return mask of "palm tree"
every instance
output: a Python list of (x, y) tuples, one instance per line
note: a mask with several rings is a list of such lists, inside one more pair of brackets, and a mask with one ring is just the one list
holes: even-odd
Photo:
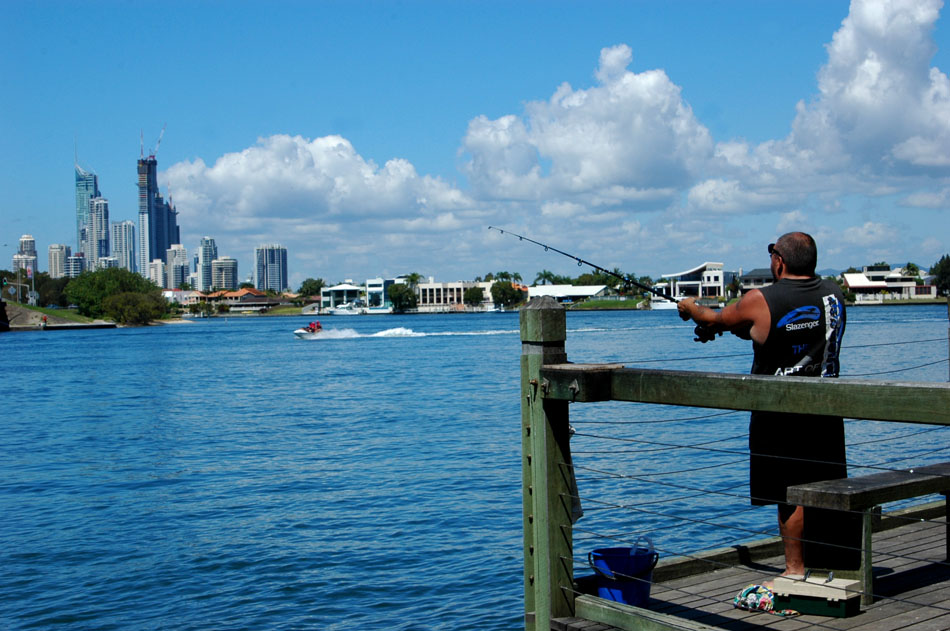
[(423, 276), (418, 273), (411, 273), (403, 276), (407, 284), (410, 288), (415, 289), (418, 284), (423, 280)]
[(555, 274), (548, 270), (543, 270), (539, 272), (533, 282), (533, 285), (537, 285), (541, 280), (541, 284), (545, 285), (550, 283), (551, 284), (555, 284)]

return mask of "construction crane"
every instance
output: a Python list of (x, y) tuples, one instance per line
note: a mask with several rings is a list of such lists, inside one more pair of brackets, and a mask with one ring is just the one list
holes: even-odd
[(166, 128), (167, 126), (167, 122), (163, 127), (160, 133), (155, 146), (154, 150), (151, 151), (149, 157), (150, 159), (154, 159), (157, 154), (160, 144)]

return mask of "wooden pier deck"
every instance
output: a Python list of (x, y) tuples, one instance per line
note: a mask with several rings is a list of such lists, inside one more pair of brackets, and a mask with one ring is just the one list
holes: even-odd
[[(950, 629), (950, 565), (946, 561), (946, 528), (932, 522), (918, 522), (875, 534), (874, 553), (875, 603), (862, 607), (859, 614), (846, 618), (807, 615), (785, 618), (769, 614), (743, 611), (733, 607), (733, 597), (746, 586), (764, 580), (764, 573), (778, 574), (784, 566), (783, 556), (777, 556), (693, 576), (654, 583), (646, 610), (682, 620), (684, 629), (721, 629), (729, 631), (823, 629), (866, 631), (945, 631)], [(552, 619), (551, 629), (558, 631), (616, 631), (616, 627), (575, 618)]]
[[(853, 419), (934, 426), (950, 426), (950, 387), (947, 383), (823, 379), (629, 368), (619, 364), (578, 364), (569, 362), (565, 348), (567, 329), (562, 307), (549, 298), (534, 299), (521, 310), (521, 405), (525, 631), (699, 631), (769, 629), (829, 629), (950, 631), (950, 573), (945, 506), (926, 522), (904, 519), (907, 515), (884, 514), (876, 526), (875, 508), (902, 499), (950, 492), (939, 484), (934, 489), (905, 484), (915, 471), (893, 469), (890, 478), (857, 484), (871, 503), (850, 508), (824, 505), (807, 496), (801, 505), (861, 512), (863, 527), (861, 564), (856, 575), (835, 578), (859, 578), (858, 589), (869, 588), (859, 612), (846, 618), (805, 615), (789, 618), (734, 609), (732, 600), (744, 587), (776, 577), (785, 566), (780, 541), (735, 546), (677, 564), (673, 558), (655, 568), (651, 599), (644, 608), (630, 607), (595, 597), (587, 579), (574, 573), (585, 565), (576, 556), (573, 498), (586, 499), (576, 482), (571, 451), (570, 406), (613, 401), (753, 412), (800, 412)], [(827, 496), (853, 497), (840, 489), (822, 490)], [(637, 497), (628, 497), (623, 508), (636, 509)], [(587, 535), (598, 534), (585, 524)], [(860, 570), (872, 566), (871, 575)]]

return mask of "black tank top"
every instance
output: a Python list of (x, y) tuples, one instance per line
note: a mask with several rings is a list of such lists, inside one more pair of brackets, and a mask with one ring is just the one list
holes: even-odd
[(754, 352), (752, 374), (837, 377), (840, 369), (839, 358), (840, 347), (845, 328), (846, 317), (843, 293), (835, 282), (816, 278), (802, 280), (784, 279), (761, 290), (770, 311), (771, 321), (769, 332), (764, 344), (753, 343)]

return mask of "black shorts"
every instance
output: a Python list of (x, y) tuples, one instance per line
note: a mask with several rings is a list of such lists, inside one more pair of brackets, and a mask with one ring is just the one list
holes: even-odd
[(847, 477), (843, 419), (839, 417), (765, 412), (753, 412), (751, 416), (749, 440), (750, 454), (750, 497), (752, 505), (765, 505), (785, 502), (787, 486)]

